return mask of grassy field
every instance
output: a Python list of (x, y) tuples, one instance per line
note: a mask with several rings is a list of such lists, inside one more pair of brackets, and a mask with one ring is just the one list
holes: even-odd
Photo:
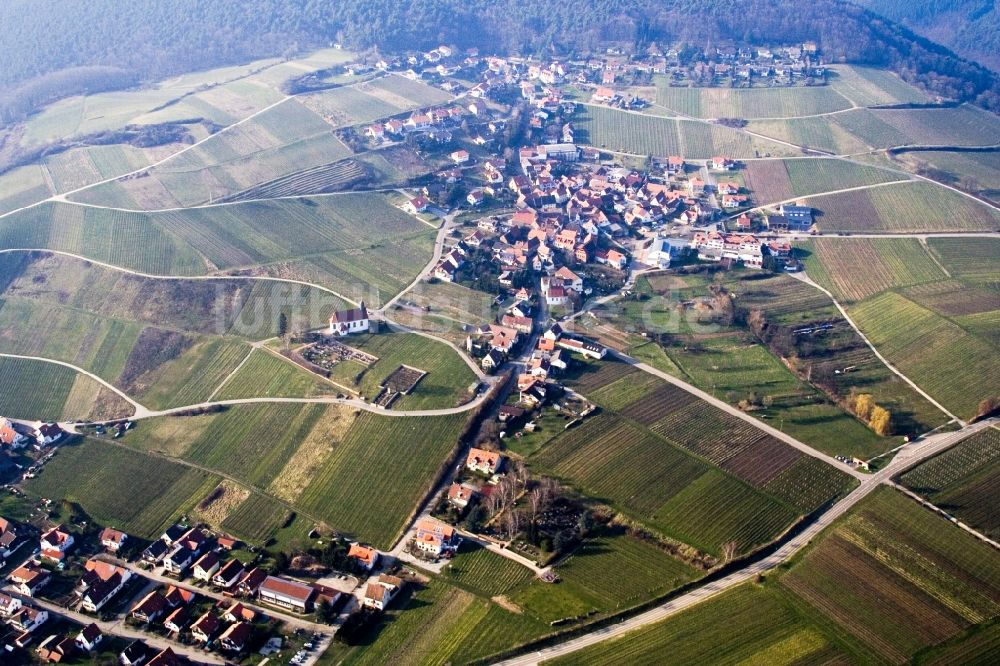
[(358, 392), (367, 399), (374, 399), (381, 389), (381, 383), (402, 364), (428, 372), (410, 393), (399, 397), (391, 406), (395, 409), (437, 409), (457, 406), (468, 397), (467, 390), (478, 379), (457, 351), (441, 342), (414, 334), (404, 333), (381, 333), (352, 336), (345, 343), (379, 358), (370, 368), (355, 361), (345, 361), (335, 366), (331, 374), (331, 380)]
[(946, 145), (969, 146), (994, 145), (1000, 142), (1000, 121), (994, 115), (972, 106), (965, 105), (957, 108), (931, 109), (911, 109), (861, 110), (835, 116), (837, 122), (874, 148), (884, 148), (902, 145)]
[(800, 146), (821, 150), (835, 154), (852, 154), (868, 151), (869, 146), (834, 121), (835, 116), (821, 116), (778, 120), (757, 120), (749, 122), (747, 129), (756, 133)]
[(134, 410), (127, 402), (92, 379), (63, 366), (34, 360), (0, 357), (0, 414), (7, 417), (34, 420), (98, 420), (129, 416)]
[(253, 493), (226, 516), (219, 526), (223, 529), (251, 543), (264, 544), (280, 528), (289, 520), (291, 513), (289, 509), (273, 499), (258, 493)]
[[(995, 654), (996, 640), (992, 622), (1000, 613), (1000, 555), (900, 494), (881, 488), (829, 531), (785, 572), (769, 575), (764, 585), (748, 583), (657, 623), (548, 663), (558, 664), (679, 663), (909, 663), (925, 663), (923, 656), (943, 656), (943, 663), (966, 663)], [(967, 628), (986, 622), (982, 631), (966, 633)], [(927, 650), (941, 643), (943, 649)]]
[(578, 135), (578, 141), (601, 148), (643, 155), (664, 155), (679, 154), (682, 150), (678, 123), (676, 119), (654, 117), (620, 111), (602, 107), (582, 107), (574, 118), (574, 126)]
[(51, 189), (46, 181), (45, 174), (41, 166), (34, 164), (17, 168), (0, 175), (0, 214), (44, 200), (52, 194)]
[(912, 182), (838, 194), (808, 198), (808, 204), (820, 211), (816, 221), (822, 231), (916, 232), (923, 231), (994, 231), (1000, 224), (1000, 214), (982, 204), (939, 186), (925, 182)]
[(927, 461), (902, 476), (902, 483), (966, 523), (994, 539), (1000, 538), (1000, 518), (995, 511), (995, 499), (1000, 488), (1000, 429), (989, 428), (965, 440), (958, 445)]
[[(888, 292), (860, 303), (850, 309), (850, 314), (860, 328), (887, 359), (937, 400), (961, 417), (973, 417), (981, 399), (1000, 394), (1000, 366), (995, 345), (980, 336), (970, 333), (952, 321), (900, 294)], [(970, 359), (975, 359), (975, 363), (970, 365)]]
[(946, 275), (929, 253), (926, 245), (918, 239), (880, 239), (818, 238), (802, 246), (809, 254), (805, 259), (806, 270), (809, 276), (834, 294), (838, 301), (845, 303), (859, 301), (886, 290), (945, 279)]
[(721, 88), (686, 88), (670, 87), (664, 79), (659, 79), (657, 87), (656, 103), (685, 116), (701, 118), (784, 118), (819, 114), (848, 109), (852, 104), (834, 88), (830, 86), (779, 88), (735, 89)]
[(25, 491), (33, 496), (76, 501), (100, 524), (112, 525), (143, 538), (155, 538), (174, 520), (191, 509), (219, 483), (219, 476), (186, 467), (178, 463), (96, 440), (86, 440), (81, 443), (61, 447), (57, 456), (47, 464), (40, 475), (26, 484)]

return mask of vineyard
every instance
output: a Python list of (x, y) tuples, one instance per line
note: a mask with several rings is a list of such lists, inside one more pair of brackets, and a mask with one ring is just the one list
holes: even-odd
[(995, 551), (905, 497), (888, 489), (880, 489), (829, 533), (780, 580), (782, 586), (810, 606), (819, 616), (860, 640), (882, 660), (902, 663), (922, 648), (952, 637), (970, 625), (990, 620), (1000, 614), (1000, 558)]
[(742, 663), (752, 660), (764, 663), (907, 663), (926, 648), (956, 636), (972, 624), (987, 622), (980, 631), (957, 644), (948, 644), (935, 654), (944, 660), (936, 663), (965, 663), (963, 656), (986, 654), (998, 641), (992, 620), (1000, 614), (1000, 558), (995, 551), (894, 491), (883, 488), (877, 491), (817, 541), (787, 572), (776, 575), (776, 583), (745, 584), (654, 624), (556, 660), (552, 664), (687, 663)]
[(756, 205), (763, 205), (790, 200), (795, 196), (784, 160), (756, 160), (748, 163), (744, 172), (747, 188), (752, 192)]
[(230, 202), (298, 196), (331, 192), (344, 189), (367, 176), (367, 172), (359, 162), (348, 159), (318, 166), (258, 185), (224, 199)]
[(952, 274), (989, 277), (1000, 277), (1000, 261), (996, 258), (1000, 257), (1000, 239), (988, 238), (930, 238), (928, 242), (929, 247)]
[(616, 666), (623, 663), (640, 664), (673, 663), (695, 664), (724, 663), (751, 663), (758, 658), (763, 663), (834, 663), (843, 656), (833, 642), (785, 604), (779, 596), (767, 588), (745, 585), (708, 600), (665, 620), (644, 627), (613, 641), (605, 641), (547, 663), (557, 666)]
[(444, 574), (447, 579), (462, 587), (466, 587), (490, 597), (509, 593), (514, 589), (529, 583), (536, 578), (531, 570), (493, 552), (474, 542), (464, 543), (458, 553), (444, 570)]
[(835, 154), (853, 154), (868, 151), (869, 146), (835, 122), (832, 118), (837, 118), (857, 112), (852, 111), (831, 116), (796, 118), (784, 120), (753, 120), (747, 126), (748, 130), (762, 135), (797, 145), (825, 151)]
[(435, 474), (455, 446), (466, 415), (412, 418), (386, 417), (363, 413), (328, 456), (321, 460), (297, 503), (306, 511), (337, 529), (380, 548), (388, 548), (401, 531), (407, 518), (429, 486)]
[[(626, 387), (633, 377), (623, 376), (618, 364), (610, 364), (593, 374), (582, 376), (603, 405), (613, 404), (621, 414), (604, 413), (559, 436), (530, 458), (528, 462), (579, 485), (587, 494), (604, 499), (671, 536), (713, 553), (725, 542), (735, 541), (740, 551), (768, 541), (796, 516), (783, 502), (799, 507), (804, 501), (794, 494), (800, 490), (802, 479), (782, 473), (795, 467), (803, 455), (760, 431), (751, 424), (712, 407), (687, 392), (664, 382), (644, 383), (648, 388), (644, 395)], [(804, 473), (812, 487), (830, 491), (826, 495), (812, 491), (806, 496), (817, 502), (806, 511), (846, 490), (848, 478), (823, 464)], [(782, 499), (781, 503), (758, 491), (764, 488)], [(734, 477), (712, 469), (704, 460), (719, 466)], [(602, 376), (606, 382), (603, 389), (593, 378)], [(576, 390), (588, 391), (578, 379)], [(689, 450), (695, 457), (683, 453), (678, 446)], [(630, 403), (623, 395), (634, 396)]]
[[(944, 317), (915, 303), (901, 295), (889, 292), (867, 300), (851, 308), (851, 316), (875, 346), (892, 363), (942, 404), (961, 416), (970, 417), (975, 413), (981, 399), (1000, 394), (1000, 362), (991, 343), (966, 331)], [(977, 359), (971, 366), (970, 359)]]
[(864, 67), (839, 65), (832, 68), (832, 87), (859, 106), (871, 106), (907, 103), (922, 103), (927, 101), (927, 96), (918, 89), (903, 81), (894, 72)]
[(46, 362), (23, 359), (0, 357), (0, 414), (7, 417), (31, 420), (66, 420), (121, 417), (131, 415), (133, 408), (97, 382), (66, 367)]
[(6, 217), (0, 221), (0, 246), (8, 248), (33, 248), (58, 250), (82, 255), (88, 258), (129, 269), (151, 273), (177, 275), (197, 275), (205, 272), (204, 262), (192, 248), (179, 242), (145, 214), (106, 209), (88, 208), (59, 203), (46, 203)]
[(682, 149), (678, 123), (675, 119), (657, 117), (625, 112), (603, 107), (589, 106), (581, 109), (574, 118), (574, 126), (578, 135), (577, 141), (605, 149), (644, 155), (666, 156), (680, 153)]
[(814, 239), (808, 247), (812, 254), (806, 258), (806, 267), (811, 277), (830, 290), (840, 302), (859, 301), (885, 290), (944, 279), (946, 275), (929, 254), (925, 245), (919, 239)]
[(668, 86), (662, 79), (657, 87), (656, 103), (680, 114), (700, 118), (783, 118), (821, 114), (850, 108), (850, 103), (831, 86), (739, 89), (721, 88), (681, 88)]
[(269, 351), (259, 349), (253, 351), (236, 374), (231, 377), (222, 385), (214, 396), (214, 400), (227, 400), (258, 397), (313, 397), (319, 395), (335, 395), (339, 392), (336, 387), (324, 381), (312, 373), (294, 364), (290, 361), (279, 358)]
[[(57, 192), (65, 192), (142, 168), (150, 162), (155, 154), (163, 153), (164, 147), (158, 147), (155, 151), (139, 149), (127, 144), (120, 145), (92, 146), (77, 148), (45, 157), (44, 167), (47, 171)], [(178, 150), (181, 146), (171, 145), (171, 149)]]
[(51, 195), (42, 167), (38, 165), (28, 165), (8, 171), (0, 176), (0, 215), (21, 207), (43, 200)]
[(264, 544), (272, 536), (274, 532), (285, 524), (290, 516), (290, 511), (284, 506), (272, 499), (254, 491), (250, 496), (225, 517), (220, 526), (227, 531), (251, 543)]
[(914, 491), (924, 496), (931, 502), (943, 507), (963, 521), (995, 539), (1000, 535), (1000, 524), (995, 509), (995, 500), (1000, 489), (1000, 430), (989, 428), (965, 440), (958, 445), (923, 463), (901, 477), (902, 483)]
[(181, 464), (103, 442), (87, 440), (80, 444), (61, 447), (59, 454), (50, 461), (40, 475), (25, 485), (26, 492), (35, 497), (66, 499), (77, 502), (100, 524), (112, 525), (142, 538), (155, 538), (174, 520), (188, 511), (212, 490), (221, 481), (218, 476), (186, 467)]
[(434, 580), (422, 585), (411, 584), (410, 590), (396, 602), (362, 646), (346, 648), (335, 645), (324, 655), (322, 664), (342, 663), (346, 665), (417, 664), (467, 663), (551, 631), (550, 627), (527, 616), (510, 612), (496, 604), (439, 580)]
[(870, 189), (809, 198), (808, 204), (819, 210), (818, 225), (824, 231), (877, 231), (896, 232), (971, 231), (994, 230), (1000, 223), (1000, 214), (982, 204), (956, 193), (926, 182), (909, 182)]
[[(206, 401), (220, 384), (231, 374), (248, 355), (252, 349), (246, 343), (227, 338), (207, 338), (196, 341), (176, 358), (152, 368), (139, 376), (135, 376), (129, 387), (137, 400), (154, 409), (164, 409), (200, 403)], [(140, 339), (130, 353), (130, 359), (143, 359), (150, 351)]]

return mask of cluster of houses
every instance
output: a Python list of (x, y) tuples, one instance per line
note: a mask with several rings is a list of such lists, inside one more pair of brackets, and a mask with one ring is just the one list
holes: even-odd
[(751, 234), (731, 233), (710, 231), (695, 233), (690, 242), (690, 247), (697, 252), (698, 259), (705, 261), (720, 262), (725, 261), (742, 262), (745, 267), (761, 269), (764, 265), (764, 257), (770, 256), (783, 262), (791, 257), (791, 247), (789, 243), (781, 241), (764, 241)]
[(0, 449), (15, 450), (21, 449), (29, 445), (38, 447), (45, 446), (50, 446), (61, 440), (66, 433), (57, 423), (41, 423), (36, 427), (29, 429), (24, 426), (18, 426), (7, 417), (0, 417)]
[[(90, 623), (74, 633), (63, 634), (53, 633), (41, 638), (46, 633), (41, 630), (51, 618), (48, 611), (23, 601), (19, 597), (0, 592), (0, 618), (12, 631), (12, 636), (8, 638), (7, 650), (16, 647), (24, 649), (38, 643), (34, 650), (37, 657), (42, 663), (59, 663), (72, 660), (82, 653), (90, 653), (96, 650), (104, 638), (104, 634), (96, 623)], [(177, 666), (177, 659), (153, 661), (150, 657), (156, 657), (161, 651), (153, 652), (144, 662), (153, 666)]]

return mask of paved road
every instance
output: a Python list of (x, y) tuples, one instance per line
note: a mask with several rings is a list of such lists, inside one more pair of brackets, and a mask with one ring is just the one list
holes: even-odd
[(635, 367), (683, 389), (731, 415), (741, 419), (806, 454), (819, 459), (844, 472), (860, 479), (869, 479), (870, 475), (865, 474), (846, 464), (805, 444), (785, 433), (747, 414), (741, 410), (684, 381), (637, 360), (621, 352), (609, 350), (610, 354)]
[(882, 355), (855, 323), (846, 310), (836, 299), (830, 291), (816, 283), (803, 272), (789, 274), (794, 278), (819, 290), (828, 296), (844, 318), (883, 364), (891, 371), (899, 377), (918, 393), (950, 418), (964, 425), (963, 421), (953, 414), (895, 367)]
[[(106, 555), (99, 555), (98, 558), (129, 570), (147, 579), (167, 585), (171, 585), (185, 589), (201, 596), (228, 603), (232, 603), (234, 599), (213, 591), (207, 587), (198, 587), (179, 581), (175, 578), (163, 575), (152, 570), (148, 570), (126, 561)], [(326, 633), (330, 631), (330, 626), (324, 624), (313, 622), (297, 616), (285, 613), (280, 610), (257, 605), (240, 598), (239, 602), (259, 613), (282, 621), (294, 627), (304, 629), (309, 631)]]
[[(51, 614), (85, 626), (93, 623), (97, 624), (103, 633), (131, 639), (138, 639), (150, 646), (160, 649), (169, 647), (177, 654), (186, 656), (198, 662), (217, 664), (227, 664), (226, 660), (214, 653), (201, 650), (195, 647), (181, 644), (145, 631), (138, 630), (125, 624), (124, 618), (117, 619), (112, 621), (103, 621), (62, 607), (42, 599), (25, 597), (9, 587), (4, 592), (20, 599), (24, 602), (44, 609)], [(40, 633), (44, 635), (44, 626)]]
[(781, 546), (775, 553), (725, 577), (705, 585), (652, 609), (627, 619), (616, 625), (601, 628), (580, 637), (522, 656), (498, 662), (505, 666), (528, 666), (573, 653), (589, 646), (614, 638), (664, 619), (752, 579), (777, 567), (811, 542), (814, 537), (876, 489), (879, 485), (923, 460), (937, 454), (972, 434), (995, 423), (997, 418), (964, 427), (961, 431), (928, 437), (905, 447), (887, 467), (868, 477), (852, 492), (820, 516), (811, 524)]

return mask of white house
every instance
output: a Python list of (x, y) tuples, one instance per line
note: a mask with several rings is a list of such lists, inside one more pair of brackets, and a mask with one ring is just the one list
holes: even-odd
[(386, 575), (381, 575), (368, 584), (363, 603), (365, 607), (381, 611), (385, 609), (398, 592), (402, 585), (402, 580), (396, 576)]
[(95, 623), (91, 623), (83, 628), (78, 634), (75, 639), (75, 643), (78, 648), (87, 652), (93, 652), (103, 639), (103, 634), (100, 629)]
[(200, 557), (195, 563), (193, 567), (193, 574), (194, 578), (207, 582), (211, 580), (213, 576), (220, 568), (220, 558), (215, 552), (209, 551)]
[(367, 332), (370, 328), (370, 318), (363, 300), (357, 309), (339, 311), (335, 311), (331, 316), (329, 322), (329, 334), (340, 336)]

